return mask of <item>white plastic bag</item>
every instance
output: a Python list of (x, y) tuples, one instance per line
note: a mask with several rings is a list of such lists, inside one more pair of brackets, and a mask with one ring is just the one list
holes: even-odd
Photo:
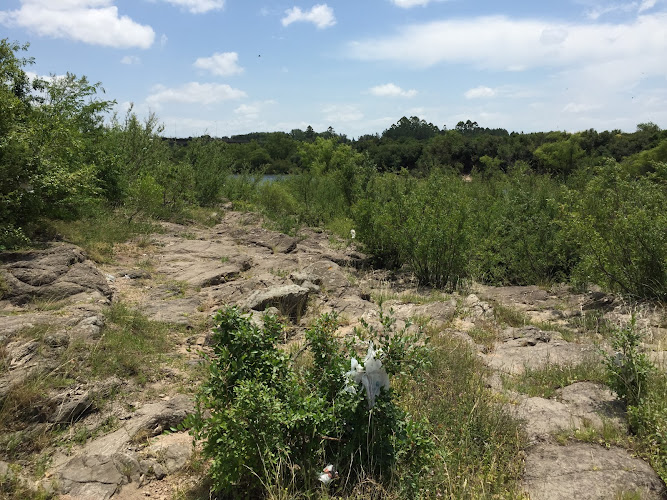
[(351, 358), (351, 370), (346, 373), (346, 376), (353, 385), (348, 385), (345, 390), (349, 392), (356, 393), (356, 385), (361, 384), (365, 390), (368, 403), (370, 409), (374, 406), (376, 397), (380, 394), (381, 389), (388, 390), (390, 386), (389, 377), (380, 359), (376, 358), (377, 353), (375, 350), (372, 342), (370, 342), (363, 366), (354, 358)]

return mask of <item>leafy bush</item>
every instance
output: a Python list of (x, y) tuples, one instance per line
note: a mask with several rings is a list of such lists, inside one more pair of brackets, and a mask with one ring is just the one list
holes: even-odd
[[(301, 491), (315, 489), (319, 473), (327, 463), (334, 464), (344, 481), (336, 481), (329, 487), (341, 491), (353, 488), (357, 482), (370, 477), (379, 482), (390, 482), (397, 464), (418, 466), (428, 450), (430, 442), (421, 424), (411, 420), (396, 404), (394, 390), (382, 391), (371, 409), (362, 391), (351, 391), (345, 373), (349, 368), (349, 361), (340, 342), (334, 337), (338, 322), (333, 315), (323, 315), (306, 334), (313, 362), (299, 369), (286, 354), (276, 346), (283, 328), (274, 317), (265, 316), (263, 329), (256, 327), (235, 308), (228, 308), (216, 314), (213, 355), (209, 358), (209, 377), (197, 397), (198, 409), (190, 421), (195, 437), (204, 441), (204, 454), (212, 459), (211, 474), (215, 489), (230, 494), (241, 492), (256, 494), (277, 483)], [(398, 375), (398, 369), (423, 364), (425, 347), (406, 331), (389, 333), (393, 328), (391, 321), (384, 320), (385, 329), (380, 336), (370, 331), (383, 352), (382, 361), (389, 374)]]
[(391, 174), (377, 179), (370, 184), (370, 196), (358, 204), (354, 212), (360, 239), (372, 253), (381, 259), (385, 265), (398, 265), (409, 264), (421, 284), (453, 289), (468, 276), (472, 241), (470, 221), (470, 200), (463, 181), (457, 176), (436, 173), (421, 181), (405, 176), (397, 177)]
[(617, 352), (613, 355), (605, 354), (605, 363), (610, 387), (626, 402), (630, 428), (640, 439), (641, 447), (656, 471), (664, 481), (667, 477), (667, 374), (656, 369), (646, 354), (640, 351), (641, 334), (636, 325), (636, 320), (634, 315), (631, 322), (623, 328), (617, 329), (612, 336), (612, 348)]
[(664, 180), (667, 175), (667, 165), (656, 164), (657, 171), (653, 175), (634, 179), (613, 160), (607, 160), (595, 173), (581, 193), (573, 194), (570, 226), (572, 237), (580, 244), (582, 258), (575, 270), (575, 275), (580, 282), (592, 281), (631, 297), (667, 300), (667, 203), (667, 185)]
[(641, 403), (647, 391), (647, 382), (651, 373), (655, 368), (648, 358), (646, 354), (640, 351), (641, 335), (636, 325), (636, 319), (633, 315), (631, 322), (623, 328), (616, 330), (612, 335), (611, 345), (616, 354), (611, 355), (605, 355), (605, 363), (609, 377), (609, 385), (628, 406), (635, 406)]
[(576, 258), (574, 246), (565, 235), (566, 221), (562, 207), (565, 200), (565, 189), (548, 176), (532, 173), (527, 166), (519, 164), (504, 176), (497, 176), (488, 181), (475, 183), (475, 241), (474, 272), (477, 278), (491, 284), (526, 284), (545, 283), (567, 279)]

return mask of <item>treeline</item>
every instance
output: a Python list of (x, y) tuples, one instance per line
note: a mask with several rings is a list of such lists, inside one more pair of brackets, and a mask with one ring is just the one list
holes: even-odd
[[(338, 134), (331, 128), (318, 134), (310, 126), (304, 131), (296, 128), (290, 132), (253, 133), (215, 139), (205, 136), (207, 140), (226, 143), (232, 167), (237, 172), (247, 169), (272, 174), (286, 174), (304, 167), (299, 152), (299, 143), (314, 142), (317, 138), (334, 139), (339, 143), (348, 144), (357, 152), (365, 153), (379, 171), (396, 171), (403, 169), (423, 175), (435, 168), (450, 168), (464, 174), (494, 170), (506, 171), (518, 162), (523, 162), (536, 172), (567, 176), (579, 168), (597, 164), (606, 157), (621, 161), (662, 145), (661, 149), (633, 158), (635, 172), (642, 173), (649, 169), (651, 160), (667, 160), (666, 131), (652, 123), (640, 123), (634, 133), (624, 133), (619, 130), (598, 132), (592, 129), (577, 133), (555, 132), (520, 133), (499, 129), (484, 128), (469, 120), (459, 122), (454, 129), (440, 128), (414, 116), (410, 118), (404, 117), (381, 134), (364, 135), (353, 141), (343, 134)], [(193, 138), (185, 139), (167, 138), (176, 156), (183, 153)]]
[[(32, 61), (19, 56), (26, 48), (4, 40), (0, 42), (0, 236), (0, 250), (29, 245), (51, 220), (79, 220), (110, 212), (128, 224), (143, 218), (183, 220), (193, 207), (213, 207), (227, 199), (237, 207), (263, 211), (278, 229), (289, 233), (304, 225), (319, 225), (345, 236), (354, 228), (359, 240), (382, 266), (410, 268), (422, 284), (452, 289), (472, 279), (495, 284), (521, 284), (566, 281), (582, 287), (592, 282), (632, 297), (667, 301), (667, 133), (654, 124), (640, 124), (634, 133), (584, 131), (573, 135), (563, 132), (521, 134), (479, 127), (474, 121), (460, 122), (453, 130), (441, 129), (418, 118), (403, 118), (380, 135), (361, 137), (353, 141), (331, 129), (319, 134), (311, 128), (284, 133), (256, 133), (219, 140), (206, 136), (183, 141), (165, 140), (156, 115), (140, 121), (132, 109), (106, 120), (115, 103), (101, 98), (101, 86), (70, 74), (62, 78), (30, 80), (24, 70)], [(264, 173), (290, 173), (277, 181), (262, 182)]]

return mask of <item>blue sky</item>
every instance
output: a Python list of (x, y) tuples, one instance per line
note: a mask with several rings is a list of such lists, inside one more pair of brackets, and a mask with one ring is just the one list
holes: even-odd
[(0, 5), (0, 37), (31, 44), (29, 54), (37, 60), (31, 71), (39, 75), (74, 73), (102, 83), (109, 99), (116, 99), (121, 115), (131, 102), (139, 115), (155, 112), (165, 127), (165, 136), (224, 135), (312, 127), (321, 132), (329, 126), (352, 137), (383, 131), (403, 116), (418, 116), (441, 127), (453, 128), (459, 120), (473, 119), (481, 125), (518, 131), (635, 129), (637, 123), (651, 121), (667, 129), (667, 0), (563, 0), (559, 1), (443, 0), (225, 0), (1, 0)]

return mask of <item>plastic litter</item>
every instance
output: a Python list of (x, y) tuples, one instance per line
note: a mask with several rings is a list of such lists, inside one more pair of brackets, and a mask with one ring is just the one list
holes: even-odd
[(345, 374), (349, 381), (354, 383), (345, 387), (346, 392), (356, 393), (356, 386), (360, 384), (364, 387), (368, 403), (370, 409), (374, 406), (375, 400), (380, 393), (381, 389), (389, 390), (390, 386), (389, 377), (382, 364), (381, 360), (377, 357), (380, 353), (374, 349), (373, 343), (370, 341), (367, 353), (362, 366), (355, 358), (351, 358), (351, 370)]
[(323, 472), (319, 475), (319, 479), (324, 485), (328, 485), (334, 479), (338, 478), (338, 473), (333, 465), (329, 464), (324, 468)]

